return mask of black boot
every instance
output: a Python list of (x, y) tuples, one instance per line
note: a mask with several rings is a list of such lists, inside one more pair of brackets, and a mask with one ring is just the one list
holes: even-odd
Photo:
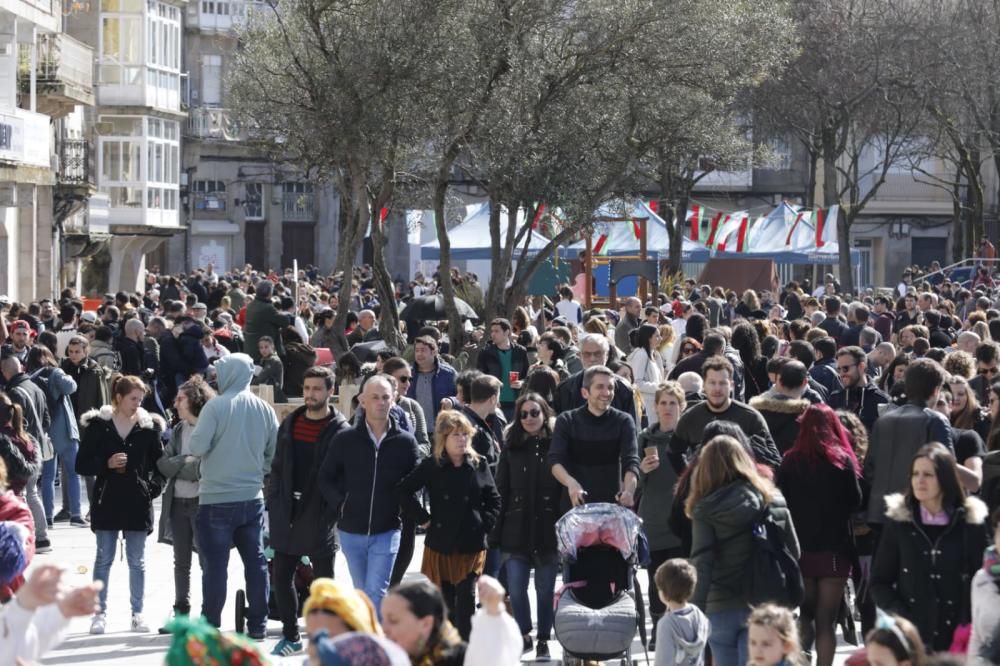
[(655, 652), (656, 646), (657, 625), (663, 616), (663, 614), (659, 614), (651, 613), (652, 627), (651, 634), (648, 641), (648, 652)]

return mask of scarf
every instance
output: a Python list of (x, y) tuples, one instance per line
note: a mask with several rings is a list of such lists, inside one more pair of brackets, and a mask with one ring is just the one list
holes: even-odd
[(462, 641), (455, 627), (445, 620), (440, 629), (440, 634), (438, 639), (431, 649), (421, 656), (413, 659), (413, 666), (436, 666), (442, 663), (448, 652), (461, 645)]
[(995, 545), (991, 545), (984, 551), (983, 569), (995, 579), (1000, 581), (1000, 553)]
[(934, 526), (947, 526), (950, 521), (950, 517), (947, 511), (942, 511), (938, 513), (932, 513), (924, 507), (920, 506), (921, 518), (921, 522), (923, 525)]

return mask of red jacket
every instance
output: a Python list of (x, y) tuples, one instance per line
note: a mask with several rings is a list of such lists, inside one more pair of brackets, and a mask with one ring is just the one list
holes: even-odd
[[(35, 553), (35, 531), (31, 512), (24, 500), (12, 492), (8, 491), (0, 494), (0, 521), (9, 521), (18, 523), (27, 529), (27, 537), (24, 545), (26, 568), (31, 562)], [(6, 603), (24, 583), (25, 579), (23, 572), (8, 584), (0, 586), (0, 602)]]

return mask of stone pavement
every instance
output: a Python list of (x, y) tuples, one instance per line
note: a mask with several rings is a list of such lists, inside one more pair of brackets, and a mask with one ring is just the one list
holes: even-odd
[[(140, 635), (129, 632), (128, 567), (123, 557), (116, 557), (110, 577), (107, 633), (102, 636), (89, 636), (89, 619), (74, 619), (67, 639), (42, 660), (42, 664), (148, 666), (162, 664), (171, 637), (155, 634), (173, 605), (173, 560), (171, 546), (157, 543), (155, 533), (146, 542), (146, 584), (144, 616), (154, 633)], [(70, 527), (67, 523), (58, 523), (50, 532), (54, 548), (52, 553), (36, 556), (34, 563), (48, 562), (57, 563), (68, 569), (65, 578), (70, 584), (81, 584), (92, 579), (95, 545), (93, 533), (88, 529)], [(234, 629), (234, 597), (237, 589), (244, 587), (242, 564), (234, 549), (231, 553), (228, 584), (229, 592), (223, 615), (223, 630)], [(200, 608), (200, 572), (196, 557), (192, 572), (192, 608)], [(268, 639), (261, 645), (268, 652), (281, 636), (280, 622), (270, 620), (268, 628)], [(407, 575), (419, 575), (423, 538), (418, 536), (415, 554)], [(337, 557), (334, 575), (341, 580), (350, 578), (345, 558)], [(841, 641), (835, 661), (840, 666), (853, 649)], [(275, 664), (302, 664), (305, 656), (300, 655), (282, 660), (273, 660)], [(640, 664), (646, 664), (638, 638), (634, 643), (635, 657)], [(553, 660), (559, 660), (562, 651), (554, 639), (550, 644)], [(639, 577), (641, 586), (646, 584), (645, 571)], [(525, 659), (525, 663), (532, 663), (530, 652)], [(159, 501), (156, 501), (156, 514), (159, 519)], [(531, 590), (529, 595), (534, 606), (534, 594)]]

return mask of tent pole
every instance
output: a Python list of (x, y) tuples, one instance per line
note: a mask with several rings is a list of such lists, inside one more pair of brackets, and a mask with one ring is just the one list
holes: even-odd
[[(647, 224), (648, 218), (643, 217), (638, 219), (640, 232), (639, 243), (639, 248), (640, 260), (644, 262), (648, 259), (647, 252)], [(640, 293), (639, 293), (640, 299), (645, 306), (649, 291), (649, 286), (648, 281), (644, 278), (639, 278)]]
[(589, 310), (592, 306), (592, 300), (593, 296), (592, 289), (593, 272), (592, 261), (592, 236), (590, 232), (585, 233), (585, 252), (583, 260), (583, 265), (585, 277), (585, 283), (584, 296), (586, 308)]

